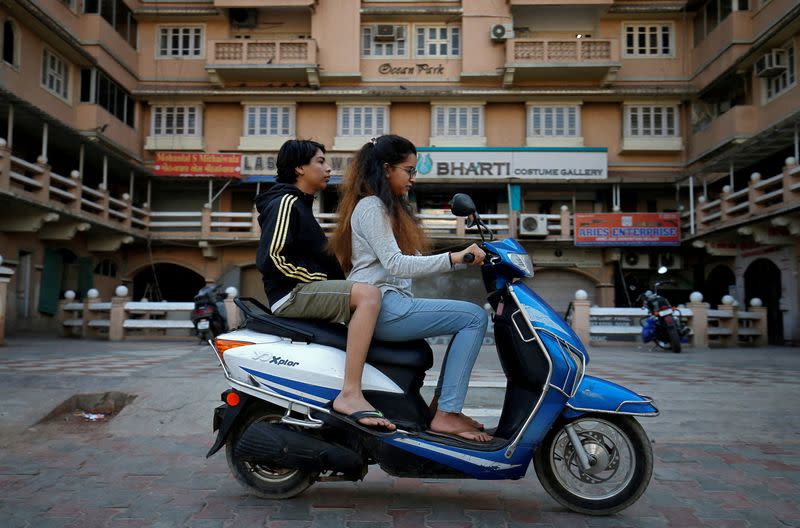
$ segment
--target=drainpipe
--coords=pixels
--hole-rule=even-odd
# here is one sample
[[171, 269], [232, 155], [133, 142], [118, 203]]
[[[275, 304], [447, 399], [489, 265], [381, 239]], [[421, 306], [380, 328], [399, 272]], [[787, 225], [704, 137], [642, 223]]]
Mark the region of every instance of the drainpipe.
[[102, 181], [103, 189], [106, 190], [108, 189], [108, 159], [106, 155], [104, 155], [103, 158], [103, 162], [102, 171], [103, 177]]
[[42, 150], [41, 156], [46, 160], [47, 159], [48, 143], [49, 127], [47, 122], [43, 123]]
[[693, 235], [695, 234], [695, 216], [694, 183], [694, 179], [693, 175], [689, 177], [689, 204], [690, 234]]
[[735, 189], [734, 180], [734, 166], [733, 161], [729, 161], [729, 182], [731, 191], [732, 193]]
[[78, 170], [80, 177], [81, 180], [83, 180], [84, 166], [85, 147], [83, 143], [80, 145], [79, 154], [79, 165]]
[[[800, 159], [800, 133], [799, 126], [800, 128], [800, 123], [795, 122], [794, 131], [794, 154], [795, 160]], [[10, 147], [10, 140], [9, 145]]]
[[11, 151], [13, 144], [13, 137], [14, 115], [14, 106], [9, 104], [8, 125], [7, 144], [7, 148]]

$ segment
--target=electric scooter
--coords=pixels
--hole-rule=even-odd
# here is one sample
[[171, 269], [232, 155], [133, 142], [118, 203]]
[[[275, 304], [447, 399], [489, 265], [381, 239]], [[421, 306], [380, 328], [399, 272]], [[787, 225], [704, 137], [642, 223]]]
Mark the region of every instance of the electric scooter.
[[486, 257], [481, 270], [492, 309], [497, 350], [507, 382], [501, 417], [489, 444], [428, 432], [431, 416], [420, 392], [426, 371], [433, 365], [432, 351], [424, 340], [400, 343], [372, 342], [361, 383], [367, 400], [398, 426], [396, 431], [375, 430], [332, 410], [331, 403], [342, 387], [345, 360], [346, 328], [340, 324], [276, 317], [253, 298], [235, 299], [244, 314], [243, 326], [210, 341], [231, 388], [222, 393], [223, 404], [214, 410], [213, 428], [218, 433], [207, 457], [224, 448], [232, 476], [257, 495], [272, 499], [293, 497], [318, 481], [361, 480], [373, 464], [394, 476], [413, 478], [465, 478], [489, 480], [515, 480], [524, 477], [531, 461], [542, 486], [555, 500], [573, 511], [595, 515], [611, 514], [632, 505], [647, 488], [654, 467], [650, 441], [636, 418], [659, 415], [652, 399], [610, 382], [584, 373], [590, 359], [583, 344], [560, 316], [522, 280], [533, 276], [533, 263], [521, 245], [511, 238], [495, 242], [490, 229], [481, 221], [469, 196], [457, 193], [451, 205], [455, 216], [468, 216], [480, 232]]

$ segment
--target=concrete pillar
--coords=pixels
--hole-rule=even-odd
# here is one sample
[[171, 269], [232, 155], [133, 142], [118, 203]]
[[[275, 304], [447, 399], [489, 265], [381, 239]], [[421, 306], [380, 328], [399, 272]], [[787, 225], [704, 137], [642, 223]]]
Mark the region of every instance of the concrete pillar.
[[570, 229], [571, 223], [571, 217], [569, 209], [567, 205], [562, 205], [560, 209], [560, 236], [563, 238], [569, 238], [571, 235]]
[[721, 344], [727, 347], [738, 346], [738, 331], [739, 323], [737, 313], [738, 311], [736, 306], [727, 304], [723, 304], [718, 307], [722, 310], [730, 312], [730, 317], [720, 319], [719, 326], [730, 330], [730, 335], [721, 336]]
[[761, 333], [757, 336], [755, 336], [753, 342], [755, 346], [766, 346], [768, 342], [767, 313], [767, 308], [762, 306], [751, 306], [749, 311], [756, 314], [760, 317], [753, 322], [753, 327]]
[[691, 302], [686, 305], [692, 312], [691, 322], [690, 326], [692, 330], [692, 343], [695, 348], [706, 348], [709, 346], [708, 333], [708, 314], [709, 304], [704, 302]]
[[572, 302], [573, 308], [572, 320], [571, 322], [573, 330], [585, 346], [588, 347], [590, 340], [590, 301], [587, 299], [576, 299]]
[[11, 153], [10, 146], [6, 144], [5, 140], [0, 137], [0, 189], [9, 189], [11, 180]]
[[224, 300], [224, 304], [226, 312], [228, 330], [232, 330], [238, 327], [241, 319], [240, 316], [239, 308], [235, 305], [234, 300], [238, 294], [237, 288], [232, 287], [226, 288], [226, 297]]
[[122, 341], [124, 338], [124, 329], [123, 325], [126, 318], [125, 304], [130, 299], [126, 297], [113, 296], [111, 300], [109, 336], [109, 341]]
[[202, 209], [201, 224], [201, 234], [205, 239], [210, 235], [211, 231], [211, 223], [212, 219], [211, 214], [211, 208], [209, 204], [205, 204]]
[[5, 267], [2, 266], [2, 256], [0, 256], [0, 345], [5, 345], [5, 326], [7, 306], [8, 285], [14, 272], [11, 268]]

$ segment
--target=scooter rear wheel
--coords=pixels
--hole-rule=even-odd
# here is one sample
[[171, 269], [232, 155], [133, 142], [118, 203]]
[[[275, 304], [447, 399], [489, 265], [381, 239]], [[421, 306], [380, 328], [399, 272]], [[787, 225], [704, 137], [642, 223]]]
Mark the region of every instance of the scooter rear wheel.
[[[642, 427], [632, 416], [588, 414], [569, 422], [561, 421], [552, 428], [535, 453], [534, 466], [538, 477], [545, 490], [562, 505], [576, 512], [592, 515], [609, 515], [625, 509], [636, 501], [647, 488], [652, 474], [653, 460], [650, 443]], [[580, 472], [577, 454], [573, 448], [565, 428], [566, 424], [572, 424], [590, 459], [591, 467], [587, 473]]]
[[259, 497], [271, 499], [284, 499], [293, 497], [303, 492], [315, 482], [318, 476], [316, 472], [270, 466], [266, 464], [243, 460], [235, 454], [236, 446], [243, 433], [254, 423], [265, 421], [270, 423], [279, 422], [283, 414], [283, 409], [267, 404], [255, 406], [247, 411], [247, 416], [235, 427], [231, 431], [226, 444], [226, 458], [230, 469], [235, 479]]

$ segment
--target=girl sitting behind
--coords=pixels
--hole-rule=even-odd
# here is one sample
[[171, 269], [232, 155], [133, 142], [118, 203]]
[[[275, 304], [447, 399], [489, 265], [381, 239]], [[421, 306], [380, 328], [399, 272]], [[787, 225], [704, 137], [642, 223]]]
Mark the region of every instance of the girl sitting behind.
[[408, 193], [415, 181], [417, 157], [416, 147], [408, 139], [394, 135], [386, 135], [372, 140], [361, 148], [348, 168], [344, 184], [340, 190], [338, 221], [330, 246], [351, 281], [371, 283], [381, 290], [383, 299], [374, 334], [377, 339], [388, 341], [402, 341], [444, 335], [454, 335], [445, 357], [431, 409], [433, 417], [430, 427], [431, 432], [455, 435], [471, 441], [488, 442], [493, 438], [481, 430], [482, 426], [462, 413], [470, 375], [481, 346], [488, 322], [487, 314], [481, 307], [466, 301], [413, 298], [411, 292], [412, 278], [452, 270], [455, 264], [464, 263], [464, 255], [474, 254], [472, 265], [479, 266], [486, 255], [475, 243], [463, 251], [421, 256], [428, 247], [428, 242], [408, 200]]

